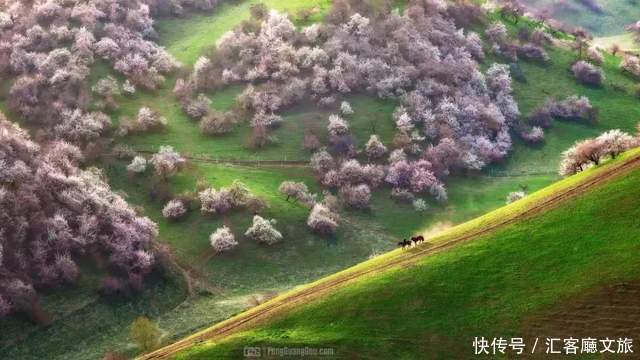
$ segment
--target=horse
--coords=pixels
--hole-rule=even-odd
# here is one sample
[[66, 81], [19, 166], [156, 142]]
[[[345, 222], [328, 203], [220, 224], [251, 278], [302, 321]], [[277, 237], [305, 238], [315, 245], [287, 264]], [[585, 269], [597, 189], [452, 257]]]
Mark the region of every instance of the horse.
[[421, 243], [424, 242], [425, 239], [424, 238], [422, 235], [418, 235], [417, 237], [412, 237], [411, 240], [415, 244]]
[[406, 239], [403, 239], [403, 241], [396, 243], [399, 245], [397, 246], [401, 246], [404, 249], [411, 246], [411, 241]]

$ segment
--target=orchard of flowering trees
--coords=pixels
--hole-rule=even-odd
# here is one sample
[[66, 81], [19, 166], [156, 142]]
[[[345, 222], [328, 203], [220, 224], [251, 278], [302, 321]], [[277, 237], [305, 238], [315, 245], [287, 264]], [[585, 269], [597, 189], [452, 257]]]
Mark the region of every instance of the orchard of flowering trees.
[[598, 165], [603, 158], [614, 158], [621, 153], [629, 149], [640, 146], [640, 138], [628, 134], [617, 129], [606, 132], [595, 138], [586, 139], [575, 143], [572, 147], [563, 152], [559, 172], [563, 176], [567, 176], [575, 174], [593, 165]]
[[[520, 112], [512, 96], [511, 77], [507, 65], [491, 64], [485, 74], [480, 71], [478, 62], [485, 59], [479, 35], [459, 30], [447, 12], [447, 5], [437, 1], [413, 2], [401, 15], [390, 11], [383, 16], [372, 16], [350, 2], [336, 1], [326, 22], [297, 29], [286, 15], [273, 11], [253, 18], [252, 26], [242, 26], [222, 36], [210, 56], [199, 59], [190, 77], [181, 86], [198, 90], [213, 89], [226, 84], [249, 83], [239, 98], [239, 108], [253, 117], [251, 124], [254, 128], [253, 143], [261, 146], [269, 142], [267, 131], [281, 122], [280, 111], [309, 97], [319, 105], [337, 108], [340, 114], [331, 115], [328, 120], [329, 143], [324, 149], [313, 133], [305, 136], [305, 147], [317, 151], [311, 158], [324, 186], [338, 189], [346, 203], [359, 208], [366, 207], [368, 191], [385, 182], [394, 189], [429, 194], [440, 201], [447, 200], [442, 178], [455, 170], [478, 170], [505, 157], [511, 148], [510, 129], [519, 127]], [[365, 92], [377, 97], [398, 99], [399, 104], [394, 116], [397, 132], [394, 142], [408, 157], [402, 161], [388, 161], [388, 148], [375, 135], [366, 143], [365, 152], [371, 164], [355, 164], [352, 159], [358, 152], [347, 118], [354, 110], [342, 99], [355, 92]], [[545, 58], [546, 54], [533, 44], [520, 50], [526, 56]], [[532, 129], [527, 135], [533, 143], [541, 140], [540, 129]], [[501, 42], [504, 36], [497, 30], [494, 41]], [[356, 170], [355, 178], [346, 174]]]
[[[155, 34], [151, 13], [182, 13], [178, 9], [187, 4], [197, 7], [211, 7], [215, 4], [210, 0], [188, 1], [104, 0], [72, 1], [54, 0], [18, 1], [9, 0], [0, 11], [1, 26], [0, 37], [0, 77], [11, 76], [16, 78], [8, 94], [8, 103], [11, 109], [27, 121], [46, 126], [59, 126], [53, 136], [82, 145], [83, 141], [92, 140], [106, 131], [110, 122], [105, 115], [98, 113], [85, 114], [91, 95], [86, 84], [91, 67], [97, 57], [110, 62], [115, 70], [128, 78], [123, 89], [127, 94], [134, 92], [136, 86], [153, 90], [164, 81], [163, 75], [173, 70], [178, 64], [167, 52], [153, 41]], [[117, 107], [112, 97], [119, 93], [119, 87], [114, 78], [104, 78], [93, 89], [103, 100], [106, 110]]]
[[0, 116], [0, 317], [16, 311], [33, 314], [38, 312], [38, 293], [43, 289], [53, 288], [77, 281], [81, 271], [76, 262], [79, 257], [101, 258], [107, 265], [108, 275], [104, 280], [102, 290], [108, 293], [128, 293], [140, 289], [145, 276], [153, 269], [154, 257], [151, 246], [157, 235], [157, 226], [147, 218], [138, 216], [119, 195], [115, 194], [104, 181], [100, 172], [95, 169], [81, 170], [78, 166], [83, 159], [79, 149], [63, 141], [56, 141], [40, 146], [30, 140], [27, 133]]

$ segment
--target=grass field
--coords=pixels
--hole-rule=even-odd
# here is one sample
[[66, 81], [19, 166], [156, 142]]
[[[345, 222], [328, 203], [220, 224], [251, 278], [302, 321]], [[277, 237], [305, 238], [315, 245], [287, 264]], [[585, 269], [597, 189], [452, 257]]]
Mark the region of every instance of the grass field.
[[266, 0], [262, 1], [250, 0], [225, 2], [210, 14], [189, 14], [186, 19], [176, 18], [164, 19], [156, 23], [156, 28], [160, 36], [160, 44], [165, 46], [169, 52], [185, 65], [193, 65], [206, 48], [212, 46], [220, 36], [250, 17], [250, 6], [259, 3], [263, 3], [270, 9], [274, 9], [283, 12], [287, 12], [295, 16], [297, 10], [304, 8], [316, 8], [317, 12], [308, 21], [316, 21], [320, 19], [321, 15], [330, 5], [330, 0]]
[[[150, 293], [140, 299], [138, 305], [112, 304], [99, 299], [90, 285], [83, 285], [63, 312], [55, 316], [61, 320], [53, 328], [37, 329], [20, 319], [0, 327], [4, 344], [17, 342], [0, 350], [0, 357], [42, 358], [43, 354], [53, 358], [78, 359], [101, 356], [104, 352], [115, 349], [136, 352], [127, 341], [126, 327], [136, 314], [147, 313], [157, 320], [169, 339], [175, 339], [245, 309], [250, 296], [282, 291], [330, 274], [394, 247], [397, 239], [433, 226], [440, 229], [471, 219], [503, 205], [507, 194], [525, 184], [532, 192], [557, 180], [556, 169], [560, 153], [578, 139], [595, 135], [608, 128], [632, 130], [640, 115], [639, 100], [633, 94], [633, 80], [620, 75], [617, 69], [618, 58], [606, 57], [607, 82], [603, 88], [590, 88], [577, 84], [567, 69], [575, 56], [564, 49], [549, 49], [552, 63], [546, 66], [527, 62], [521, 62], [528, 83], [514, 83], [516, 98], [524, 115], [543, 102], [548, 95], [561, 98], [574, 93], [587, 95], [600, 111], [600, 122], [595, 125], [557, 122], [553, 129], [547, 132], [544, 146], [529, 147], [516, 140], [512, 154], [503, 163], [494, 165], [482, 173], [448, 178], [449, 202], [423, 213], [415, 212], [410, 205], [398, 205], [389, 199], [387, 190], [374, 193], [371, 212], [344, 212], [341, 230], [335, 238], [327, 240], [308, 234], [304, 224], [308, 210], [285, 201], [276, 191], [280, 182], [286, 179], [306, 182], [315, 192], [319, 190], [309, 170], [297, 167], [247, 167], [195, 162], [172, 182], [174, 192], [192, 190], [197, 180], [206, 180], [217, 187], [230, 184], [235, 179], [241, 180], [254, 192], [268, 199], [271, 205], [266, 216], [278, 219], [278, 227], [286, 236], [284, 243], [271, 248], [257, 245], [240, 237], [250, 222], [250, 214], [243, 211], [231, 213], [227, 219], [241, 242], [235, 253], [213, 258], [208, 241], [209, 234], [222, 223], [222, 219], [204, 217], [195, 211], [181, 222], [169, 223], [159, 215], [163, 204], [149, 199], [150, 175], [130, 179], [125, 175], [125, 162], [109, 162], [102, 164], [113, 187], [126, 193], [130, 202], [143, 207], [148, 215], [159, 223], [161, 240], [171, 245], [178, 261], [193, 272], [206, 290], [178, 306], [185, 297], [184, 289], [166, 287], [163, 302], [157, 303]], [[248, 150], [244, 143], [250, 129], [246, 123], [240, 125], [230, 134], [219, 137], [205, 137], [200, 134], [197, 125], [184, 115], [171, 91], [176, 77], [169, 76], [165, 85], [155, 92], [140, 91], [131, 98], [118, 98], [120, 109], [111, 114], [115, 122], [123, 115], [134, 116], [143, 104], [159, 111], [170, 121], [167, 128], [160, 132], [115, 139], [139, 150], [156, 151], [162, 145], [171, 145], [184, 154], [219, 159], [255, 160], [307, 160], [310, 155], [302, 149], [303, 133], [310, 128], [325, 136], [328, 113], [306, 103], [286, 111], [284, 125], [274, 132], [280, 142], [259, 151]], [[211, 14], [188, 15], [183, 18], [159, 20], [156, 24], [162, 45], [188, 67], [223, 33], [248, 17], [249, 2], [222, 5]], [[378, 133], [388, 145], [394, 131], [390, 116], [396, 104], [359, 94], [349, 98], [356, 112], [349, 120], [360, 145], [369, 137], [373, 122]], [[210, 95], [215, 109], [225, 110], [231, 107], [242, 86], [233, 86]], [[266, 1], [268, 7], [292, 10], [308, 6], [326, 10], [328, 1]], [[97, 63], [91, 75], [93, 81], [113, 72], [103, 63]], [[48, 296], [52, 309], [63, 302], [66, 291]], [[100, 323], [101, 336], [88, 336], [96, 323]], [[77, 339], [77, 345], [70, 349], [61, 345], [70, 338]], [[26, 341], [19, 329], [24, 326], [33, 332]]]
[[614, 43], [620, 46], [622, 50], [637, 53], [640, 47], [638, 43], [634, 39], [633, 35], [629, 33], [624, 33], [622, 34], [614, 35], [594, 38], [594, 44], [599, 47], [605, 49], [609, 49]]
[[[617, 177], [555, 208], [506, 226], [466, 244], [422, 258], [414, 266], [398, 268], [356, 280], [316, 300], [297, 306], [262, 323], [217, 342], [198, 345], [178, 355], [179, 359], [230, 358], [240, 356], [244, 346], [296, 347], [331, 347], [340, 358], [413, 358], [419, 354], [428, 354], [434, 358], [463, 358], [473, 356], [472, 340], [475, 336], [496, 337], [518, 337], [526, 333], [532, 315], [550, 312], [600, 288], [637, 279], [640, 269], [637, 261], [640, 233], [640, 199], [635, 195], [640, 172], [637, 167], [631, 172]], [[554, 185], [526, 200], [487, 215], [437, 238], [436, 242], [445, 241], [457, 233], [469, 232], [517, 212], [554, 192], [581, 182], [614, 164], [610, 163]], [[374, 266], [399, 255], [390, 254], [358, 267]], [[632, 329], [628, 325], [620, 324], [622, 329]]]
[[593, 2], [599, 4], [603, 8], [603, 12], [595, 12], [582, 5], [580, 0], [573, 0], [561, 2], [550, 0], [529, 0], [522, 3], [526, 6], [531, 9], [541, 10], [548, 9], [550, 16], [572, 27], [579, 26], [585, 28], [596, 36], [609, 36], [623, 33], [625, 26], [640, 20], [640, 7], [634, 0], [599, 0]]

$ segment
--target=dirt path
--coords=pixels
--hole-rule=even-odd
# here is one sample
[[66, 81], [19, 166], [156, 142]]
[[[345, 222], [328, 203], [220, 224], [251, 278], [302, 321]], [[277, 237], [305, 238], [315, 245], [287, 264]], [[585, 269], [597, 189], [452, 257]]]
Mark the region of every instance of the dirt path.
[[[196, 162], [215, 164], [227, 164], [251, 166], [280, 167], [299, 167], [310, 168], [309, 161], [297, 160], [246, 160], [223, 158], [216, 158], [204, 156], [195, 156], [183, 154], [182, 155], [185, 159]], [[137, 153], [145, 155], [152, 155], [156, 152], [145, 150], [136, 150]]]
[[602, 173], [547, 197], [531, 207], [522, 212], [461, 235], [451, 240], [434, 245], [426, 244], [411, 249], [384, 263], [338, 275], [326, 280], [297, 291], [295, 290], [284, 296], [273, 300], [239, 315], [172, 344], [140, 357], [142, 359], [167, 359], [178, 352], [198, 343], [208, 340], [219, 340], [277, 314], [295, 305], [315, 299], [326, 293], [354, 280], [391, 269], [410, 265], [424, 256], [431, 255], [495, 231], [502, 227], [527, 218], [549, 209], [594, 187], [640, 166], [640, 154], [621, 163], [614, 165]]

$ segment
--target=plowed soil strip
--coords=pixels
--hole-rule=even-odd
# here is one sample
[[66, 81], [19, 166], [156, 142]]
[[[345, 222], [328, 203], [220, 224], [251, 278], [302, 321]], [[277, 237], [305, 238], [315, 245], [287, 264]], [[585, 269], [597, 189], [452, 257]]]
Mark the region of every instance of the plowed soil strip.
[[217, 340], [228, 336], [262, 320], [274, 315], [280, 311], [301, 302], [305, 302], [318, 297], [328, 291], [339, 287], [350, 281], [404, 265], [409, 265], [424, 256], [431, 255], [492, 232], [500, 228], [522, 220], [549, 209], [594, 187], [640, 166], [640, 155], [634, 157], [580, 183], [549, 196], [522, 212], [513, 216], [462, 235], [448, 241], [428, 247], [424, 246], [419, 246], [398, 257], [370, 268], [352, 271], [298, 291], [294, 291], [283, 298], [277, 298], [262, 305], [258, 308], [246, 312], [212, 327], [141, 357], [141, 359], [166, 359], [180, 351], [206, 340]]

